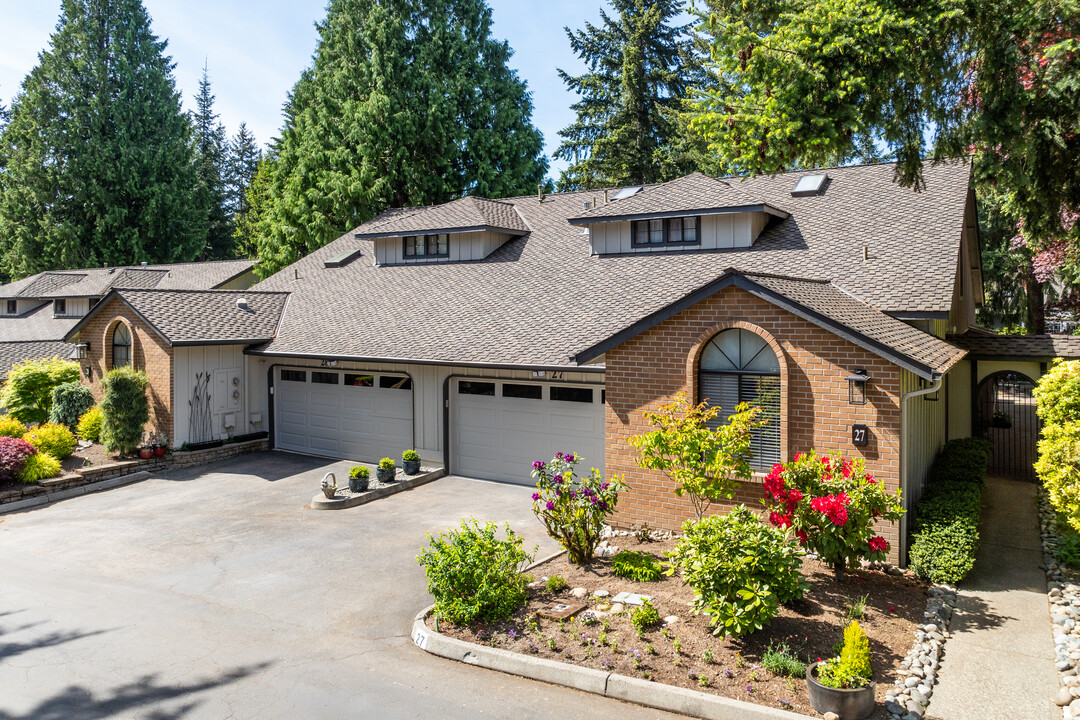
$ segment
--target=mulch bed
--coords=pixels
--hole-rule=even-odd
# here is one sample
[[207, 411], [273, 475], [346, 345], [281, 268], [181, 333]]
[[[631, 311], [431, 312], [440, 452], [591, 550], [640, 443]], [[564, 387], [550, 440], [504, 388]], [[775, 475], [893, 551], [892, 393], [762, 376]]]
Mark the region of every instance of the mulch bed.
[[[467, 627], [441, 622], [438, 629], [449, 636], [540, 657], [683, 687], [816, 716], [806, 694], [805, 679], [776, 676], [761, 667], [762, 655], [772, 645], [786, 643], [804, 662], [834, 656], [833, 646], [842, 641], [848, 603], [868, 594], [865, 615], [859, 621], [870, 641], [878, 704], [874, 718], [889, 718], [883, 704], [887, 692], [913, 642], [915, 626], [923, 620], [928, 584], [908, 574], [896, 576], [873, 570], [849, 572], [844, 581], [836, 583], [831, 568], [814, 559], [804, 559], [802, 572], [811, 586], [804, 598], [785, 608], [765, 629], [736, 640], [720, 640], [712, 635], [707, 616], [693, 614], [688, 605], [694, 594], [677, 575], [646, 584], [615, 576], [610, 559], [597, 559], [585, 568], [570, 565], [565, 554], [532, 570], [535, 577], [561, 575], [568, 581], [567, 589], [553, 594], [537, 582], [530, 590], [530, 600], [512, 618], [500, 623], [475, 623]], [[639, 639], [627, 613], [607, 614], [602, 610], [611, 598], [598, 600], [590, 596], [596, 590], [607, 590], [613, 597], [622, 591], [650, 596], [661, 617], [678, 616], [678, 621], [648, 631]], [[563, 622], [536, 617], [536, 612], [555, 603], [588, 602], [602, 622], [585, 626], [579, 617]], [[631, 536], [617, 538], [623, 549], [647, 551], [662, 559], [675, 540], [639, 542]], [[570, 591], [578, 586], [588, 590], [588, 600], [574, 600]], [[634, 667], [632, 649], [640, 653], [640, 667]], [[711, 650], [712, 662], [702, 660], [706, 649]], [[534, 617], [539, 628], [529, 629]], [[673, 650], [677, 639], [680, 646], [678, 654]], [[702, 687], [700, 677], [705, 676], [708, 684]]]
[[116, 462], [120, 460], [119, 454], [115, 453], [110, 455], [101, 443], [95, 443], [86, 448], [76, 448], [74, 453], [61, 461], [62, 471], [64, 474], [87, 467], [94, 467]]

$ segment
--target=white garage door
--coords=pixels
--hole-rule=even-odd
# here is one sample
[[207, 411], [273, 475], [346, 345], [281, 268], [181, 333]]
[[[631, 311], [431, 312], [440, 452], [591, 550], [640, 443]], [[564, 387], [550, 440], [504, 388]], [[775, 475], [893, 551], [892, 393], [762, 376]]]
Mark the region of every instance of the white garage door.
[[604, 409], [603, 388], [596, 386], [579, 386], [503, 380], [455, 380], [452, 397], [452, 442], [451, 463], [453, 472], [467, 476], [533, 485], [530, 466], [534, 460], [548, 460], [558, 451], [575, 452], [584, 458], [578, 467], [580, 472], [595, 467], [604, 472]]
[[413, 446], [413, 408], [411, 379], [403, 375], [325, 370], [281, 368], [275, 386], [275, 442], [277, 447], [316, 455], [370, 462], [374, 462], [383, 457], [400, 458], [402, 451]]

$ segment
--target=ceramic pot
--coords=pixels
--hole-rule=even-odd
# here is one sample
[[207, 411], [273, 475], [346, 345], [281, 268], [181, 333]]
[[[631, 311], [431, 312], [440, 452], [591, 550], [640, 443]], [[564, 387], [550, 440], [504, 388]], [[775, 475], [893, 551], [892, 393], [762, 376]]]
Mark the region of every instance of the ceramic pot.
[[380, 482], [385, 483], [394, 482], [396, 475], [396, 468], [385, 469], [381, 468], [376, 469], [377, 478]]
[[815, 672], [819, 663], [815, 662], [806, 669], [806, 678], [810, 703], [817, 712], [823, 714], [831, 712], [837, 714], [841, 720], [863, 720], [873, 713], [875, 706], [875, 695], [876, 683], [872, 682], [865, 688], [851, 689], [832, 688], [820, 684], [815, 677]]
[[350, 491], [354, 493], [359, 493], [368, 490], [369, 486], [369, 478], [350, 478], [348, 482]]
[[415, 475], [420, 473], [420, 460], [403, 460], [403, 470], [406, 475]]
[[142, 459], [151, 459], [154, 455], [154, 448], [139, 448], [139, 457]]
[[166, 455], [167, 448], [163, 446], [159, 446], [154, 448], [154, 455], [157, 457], [162, 457]]

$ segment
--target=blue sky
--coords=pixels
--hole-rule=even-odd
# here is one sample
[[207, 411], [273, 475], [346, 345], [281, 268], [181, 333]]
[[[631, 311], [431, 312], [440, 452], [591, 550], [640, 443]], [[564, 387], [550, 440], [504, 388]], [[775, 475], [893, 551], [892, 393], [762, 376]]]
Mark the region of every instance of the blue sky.
[[[244, 120], [262, 144], [279, 131], [281, 120], [280, 109], [286, 95], [310, 59], [316, 43], [315, 22], [324, 16], [326, 0], [247, 0], [144, 0], [157, 35], [170, 41], [168, 51], [176, 64], [175, 77], [187, 108], [191, 108], [204, 60], [208, 63], [218, 113], [231, 135]], [[566, 91], [555, 70], [560, 67], [575, 74], [585, 67], [571, 51], [562, 27], [580, 28], [585, 21], [596, 21], [603, 3], [598, 0], [488, 0], [493, 9], [494, 37], [508, 40], [515, 53], [510, 63], [533, 91], [535, 125], [543, 132], [549, 157], [558, 143], [557, 131], [572, 122], [574, 115], [569, 107], [577, 97]], [[26, 74], [37, 64], [37, 54], [47, 46], [59, 16], [60, 0], [0, 0], [0, 99], [9, 106]], [[565, 163], [553, 163], [553, 177]]]

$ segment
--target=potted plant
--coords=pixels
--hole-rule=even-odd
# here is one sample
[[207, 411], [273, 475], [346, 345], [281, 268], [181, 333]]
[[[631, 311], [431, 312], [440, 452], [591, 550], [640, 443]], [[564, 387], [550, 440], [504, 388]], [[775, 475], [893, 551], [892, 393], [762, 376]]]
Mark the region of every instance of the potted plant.
[[404, 473], [408, 475], [417, 475], [420, 471], [420, 456], [414, 449], [408, 449], [403, 452], [402, 456]]
[[359, 493], [368, 490], [369, 484], [370, 470], [365, 466], [355, 466], [350, 468], [349, 477], [349, 490], [354, 493]]
[[156, 436], [156, 440], [153, 447], [155, 457], [162, 457], [167, 453], [168, 437], [164, 434], [160, 434]]
[[1012, 422], [1010, 414], [1003, 410], [995, 410], [992, 416], [991, 425], [993, 428], [1007, 429], [1012, 427]]
[[322, 480], [321, 485], [322, 492], [327, 499], [332, 499], [335, 497], [337, 489], [336, 480], [334, 473], [328, 471]]
[[393, 482], [396, 476], [396, 466], [394, 460], [388, 457], [385, 457], [379, 461], [377, 468], [377, 477], [378, 481], [384, 483]]
[[150, 459], [154, 457], [154, 448], [149, 445], [138, 448], [139, 457], [142, 459]]
[[869, 642], [857, 621], [852, 621], [844, 631], [844, 641], [840, 656], [811, 664], [806, 671], [809, 699], [814, 709], [821, 714], [834, 713], [842, 720], [863, 720], [874, 712], [876, 683], [872, 681]]

